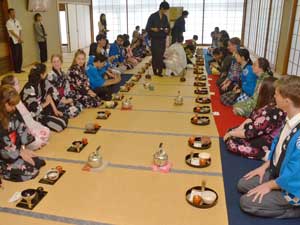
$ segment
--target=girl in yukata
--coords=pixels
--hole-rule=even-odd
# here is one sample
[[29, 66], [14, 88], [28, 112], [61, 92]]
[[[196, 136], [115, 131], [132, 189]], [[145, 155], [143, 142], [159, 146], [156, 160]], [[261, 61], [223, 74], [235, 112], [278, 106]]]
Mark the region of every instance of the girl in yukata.
[[20, 113], [16, 110], [16, 106], [20, 103], [20, 98], [18, 92], [10, 85], [2, 85], [0, 88], [0, 175], [2, 175], [4, 179], [17, 182], [29, 180], [35, 178], [38, 174], [41, 167], [45, 165], [45, 161], [34, 155], [32, 151], [24, 147], [34, 141], [34, 136], [31, 135], [29, 130], [24, 122]]

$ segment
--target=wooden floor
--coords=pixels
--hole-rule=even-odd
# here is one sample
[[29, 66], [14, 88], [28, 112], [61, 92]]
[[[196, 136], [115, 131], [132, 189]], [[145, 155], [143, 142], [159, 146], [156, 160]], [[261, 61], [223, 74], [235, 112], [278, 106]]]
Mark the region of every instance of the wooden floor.
[[[96, 120], [96, 113], [100, 109], [87, 109], [77, 118], [70, 120], [69, 128], [59, 134], [53, 132], [49, 144], [36, 154], [46, 158], [48, 164], [41, 171], [39, 176], [34, 180], [22, 183], [4, 182], [4, 189], [0, 191], [0, 224], [11, 224], [18, 225], [41, 224], [46, 225], [81, 224], [156, 225], [191, 225], [195, 224], [218, 225], [224, 225], [228, 224], [218, 136], [213, 116], [209, 115], [212, 123], [205, 127], [199, 127], [191, 124], [189, 119], [193, 116], [192, 109], [196, 105], [193, 85], [194, 77], [192, 70], [187, 71], [187, 81], [183, 83], [179, 82], [179, 78], [153, 78], [152, 82], [155, 86], [155, 91], [150, 91], [143, 88], [144, 78], [126, 95], [132, 96], [133, 111], [122, 111], [119, 106], [115, 109], [111, 110], [112, 114], [108, 120]], [[192, 150], [187, 144], [188, 136], [197, 135], [207, 135], [212, 137], [212, 146], [208, 151], [212, 156], [212, 166], [202, 169], [197, 169], [186, 166], [184, 158]], [[207, 186], [217, 191], [219, 198], [217, 205], [210, 209], [198, 209], [190, 206], [185, 199], [185, 192], [190, 188], [201, 184], [202, 180], [206, 180]], [[8, 203], [9, 198], [16, 192], [28, 188], [35, 188], [41, 186], [49, 193], [32, 211], [15, 208], [16, 203]], [[152, 154], [157, 150], [160, 142], [164, 143], [165, 148], [173, 165], [171, 172], [166, 174], [151, 171]], [[102, 154], [108, 165], [104, 170], [96, 172], [86, 172], [82, 170], [89, 154], [95, 150], [98, 145], [102, 145]], [[37, 183], [47, 170], [61, 164], [66, 171], [62, 178], [53, 186]], [[80, 140], [84, 137], [88, 137], [89, 143], [81, 153], [72, 153], [65, 151], [74, 140]], [[86, 122], [96, 122], [101, 123], [102, 129], [95, 135], [87, 135], [82, 132]], [[184, 106], [173, 106], [174, 98], [180, 90], [184, 98]], [[71, 55], [65, 55], [65, 68], [71, 61]], [[147, 59], [134, 70], [127, 73], [135, 73], [149, 59]], [[23, 84], [26, 80], [26, 74], [21, 74], [19, 77]]]

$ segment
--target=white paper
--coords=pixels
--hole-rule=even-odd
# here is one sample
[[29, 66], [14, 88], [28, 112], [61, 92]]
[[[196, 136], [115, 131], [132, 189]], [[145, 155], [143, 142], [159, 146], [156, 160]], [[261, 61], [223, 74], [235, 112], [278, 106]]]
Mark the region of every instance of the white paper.
[[212, 78], [208, 78], [209, 81], [212, 81]]
[[215, 92], [210, 92], [210, 95], [215, 95]]
[[198, 148], [202, 147], [202, 143], [198, 141], [195, 141], [194, 143], [194, 147]]
[[220, 113], [216, 111], [217, 112], [213, 112], [213, 115], [216, 116], [220, 116]]
[[21, 196], [21, 192], [15, 192], [13, 195], [8, 201], [10, 203], [17, 201], [22, 198]]
[[192, 165], [199, 166], [200, 165], [199, 158], [192, 158], [191, 163]]

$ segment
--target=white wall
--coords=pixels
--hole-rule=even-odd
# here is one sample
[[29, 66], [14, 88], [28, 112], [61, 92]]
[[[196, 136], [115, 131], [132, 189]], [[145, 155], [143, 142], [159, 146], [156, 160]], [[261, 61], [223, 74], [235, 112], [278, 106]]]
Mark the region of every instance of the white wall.
[[[39, 62], [39, 51], [37, 43], [35, 39], [33, 26], [34, 20], [34, 16], [35, 12], [31, 12], [27, 11], [27, 0], [8, 0], [8, 4], [9, 8], [14, 8], [16, 11], [16, 18], [20, 21], [23, 28], [22, 34], [24, 42], [23, 45], [23, 66], [29, 65], [35, 62]], [[51, 54], [56, 53], [61, 53], [60, 42], [59, 25], [59, 21], [57, 4], [57, 0], [49, 1], [50, 6], [48, 12], [40, 12], [43, 18], [43, 22], [48, 36], [47, 40], [48, 48], [48, 58], [50, 58]]]

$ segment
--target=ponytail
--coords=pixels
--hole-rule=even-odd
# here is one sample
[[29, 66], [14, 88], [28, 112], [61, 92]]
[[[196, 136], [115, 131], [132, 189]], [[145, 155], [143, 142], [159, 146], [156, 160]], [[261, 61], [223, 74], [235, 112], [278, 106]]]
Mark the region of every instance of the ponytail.
[[267, 73], [271, 76], [273, 76], [273, 72], [272, 71], [268, 60], [264, 58], [260, 57], [259, 59], [258, 57], [258, 64], [261, 69], [266, 73]]

